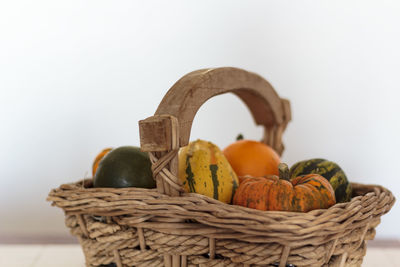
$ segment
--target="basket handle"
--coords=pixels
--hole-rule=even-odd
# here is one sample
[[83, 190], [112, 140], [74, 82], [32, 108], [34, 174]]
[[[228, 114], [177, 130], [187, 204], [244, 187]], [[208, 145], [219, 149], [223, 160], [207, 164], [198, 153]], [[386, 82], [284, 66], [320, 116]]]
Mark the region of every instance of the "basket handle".
[[175, 83], [163, 98], [155, 113], [155, 115], [139, 122], [141, 150], [149, 152], [153, 165], [153, 173], [156, 179], [158, 191], [170, 195], [178, 195], [182, 190], [178, 177], [178, 160], [177, 153], [180, 147], [186, 146], [189, 142], [191, 127], [194, 118], [201, 105], [214, 96], [230, 92], [238, 96], [248, 107], [256, 123], [264, 127], [264, 135], [262, 141], [275, 149], [280, 155], [283, 151], [282, 134], [291, 118], [290, 105], [288, 100], [279, 98], [272, 86], [259, 75], [237, 68], [226, 67], [219, 68], [198, 70], [187, 74]]

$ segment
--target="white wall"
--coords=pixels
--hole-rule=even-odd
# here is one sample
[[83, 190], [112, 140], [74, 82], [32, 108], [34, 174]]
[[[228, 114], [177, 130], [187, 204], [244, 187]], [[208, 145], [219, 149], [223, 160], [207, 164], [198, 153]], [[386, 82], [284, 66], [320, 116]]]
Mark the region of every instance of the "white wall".
[[[396, 1], [341, 0], [331, 1], [116, 1], [49, 1], [1, 1], [0, 9], [0, 235], [67, 235], [62, 212], [45, 202], [48, 191], [62, 183], [75, 181], [89, 174], [93, 158], [104, 146], [139, 145], [137, 121], [152, 115], [164, 94], [174, 82], [189, 71], [206, 67], [235, 66], [259, 73], [272, 83], [280, 95], [291, 100], [294, 119], [283, 136], [287, 147], [282, 160], [292, 164], [298, 160], [314, 157], [324, 157], [338, 162], [352, 181], [381, 184], [391, 189], [396, 196], [400, 197], [400, 187], [398, 166], [400, 145], [399, 73], [400, 69], [400, 4]], [[230, 143], [240, 131], [254, 139], [261, 138], [261, 130], [254, 125], [248, 111], [234, 96], [226, 95], [210, 100], [200, 111], [195, 120], [192, 137], [212, 140], [222, 147]], [[399, 238], [400, 209], [398, 204], [385, 216], [378, 230], [378, 238]]]

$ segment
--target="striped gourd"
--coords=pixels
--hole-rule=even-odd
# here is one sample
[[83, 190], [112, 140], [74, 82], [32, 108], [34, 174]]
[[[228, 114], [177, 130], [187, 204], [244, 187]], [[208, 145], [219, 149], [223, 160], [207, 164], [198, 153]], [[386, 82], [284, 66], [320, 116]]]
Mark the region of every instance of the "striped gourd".
[[294, 164], [290, 170], [290, 177], [292, 178], [313, 173], [314, 174], [318, 174], [322, 176], [328, 180], [332, 186], [334, 190], [337, 203], [342, 202], [348, 202], [351, 198], [352, 190], [351, 185], [348, 180], [343, 170], [334, 162], [323, 159], [318, 158], [297, 162], [299, 163]]
[[179, 177], [183, 184], [184, 189], [188, 192], [192, 192], [202, 194], [221, 201], [225, 203], [231, 203], [234, 192], [238, 186], [238, 179], [226, 158], [218, 147], [210, 142], [201, 140], [197, 140], [182, 148], [179, 153]]

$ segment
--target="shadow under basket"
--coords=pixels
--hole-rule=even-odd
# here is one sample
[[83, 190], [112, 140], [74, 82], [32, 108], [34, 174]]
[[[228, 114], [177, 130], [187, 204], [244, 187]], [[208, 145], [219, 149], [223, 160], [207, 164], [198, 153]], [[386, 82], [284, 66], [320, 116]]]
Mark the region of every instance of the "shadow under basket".
[[263, 211], [227, 204], [199, 194], [183, 192], [177, 174], [177, 153], [180, 147], [185, 146], [189, 140], [191, 126], [195, 113], [206, 100], [215, 95], [230, 92], [240, 97], [249, 108], [257, 124], [263, 125], [265, 130], [263, 141], [281, 154], [284, 149], [280, 138], [290, 119], [290, 106], [288, 100], [280, 99], [269, 83], [256, 74], [234, 68], [219, 68], [195, 71], [186, 75], [169, 90], [157, 110], [155, 115], [139, 123], [142, 150], [149, 152], [157, 185], [156, 189], [130, 188], [93, 188], [91, 179], [63, 185], [49, 193], [48, 200], [65, 211], [67, 225], [73, 235], [78, 237], [86, 259], [86, 266], [165, 266], [169, 267], [202, 266], [360, 266], [366, 251], [366, 241], [374, 238], [376, 226], [380, 223], [380, 217], [391, 209], [395, 201], [391, 191], [377, 185], [365, 185], [352, 183], [353, 196], [350, 202], [336, 204], [328, 209], [320, 209], [304, 213], [273, 211]]

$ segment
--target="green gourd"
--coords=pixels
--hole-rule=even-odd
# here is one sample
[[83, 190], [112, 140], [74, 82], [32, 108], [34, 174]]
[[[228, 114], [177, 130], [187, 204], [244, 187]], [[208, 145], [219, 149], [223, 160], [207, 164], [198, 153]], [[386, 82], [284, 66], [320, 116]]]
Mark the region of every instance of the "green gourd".
[[322, 176], [329, 181], [335, 191], [335, 195], [337, 203], [350, 201], [352, 193], [352, 188], [344, 172], [339, 165], [334, 162], [319, 158], [314, 159], [306, 160], [298, 162], [291, 167], [290, 171], [290, 175], [291, 179], [303, 175], [312, 174], [318, 174]]
[[93, 182], [94, 187], [107, 187], [118, 188], [129, 187], [152, 188], [156, 187], [151, 168], [151, 163], [147, 153], [140, 151], [140, 148], [131, 146], [122, 146], [124, 147], [119, 147], [112, 150], [105, 155], [100, 162], [94, 177]]

